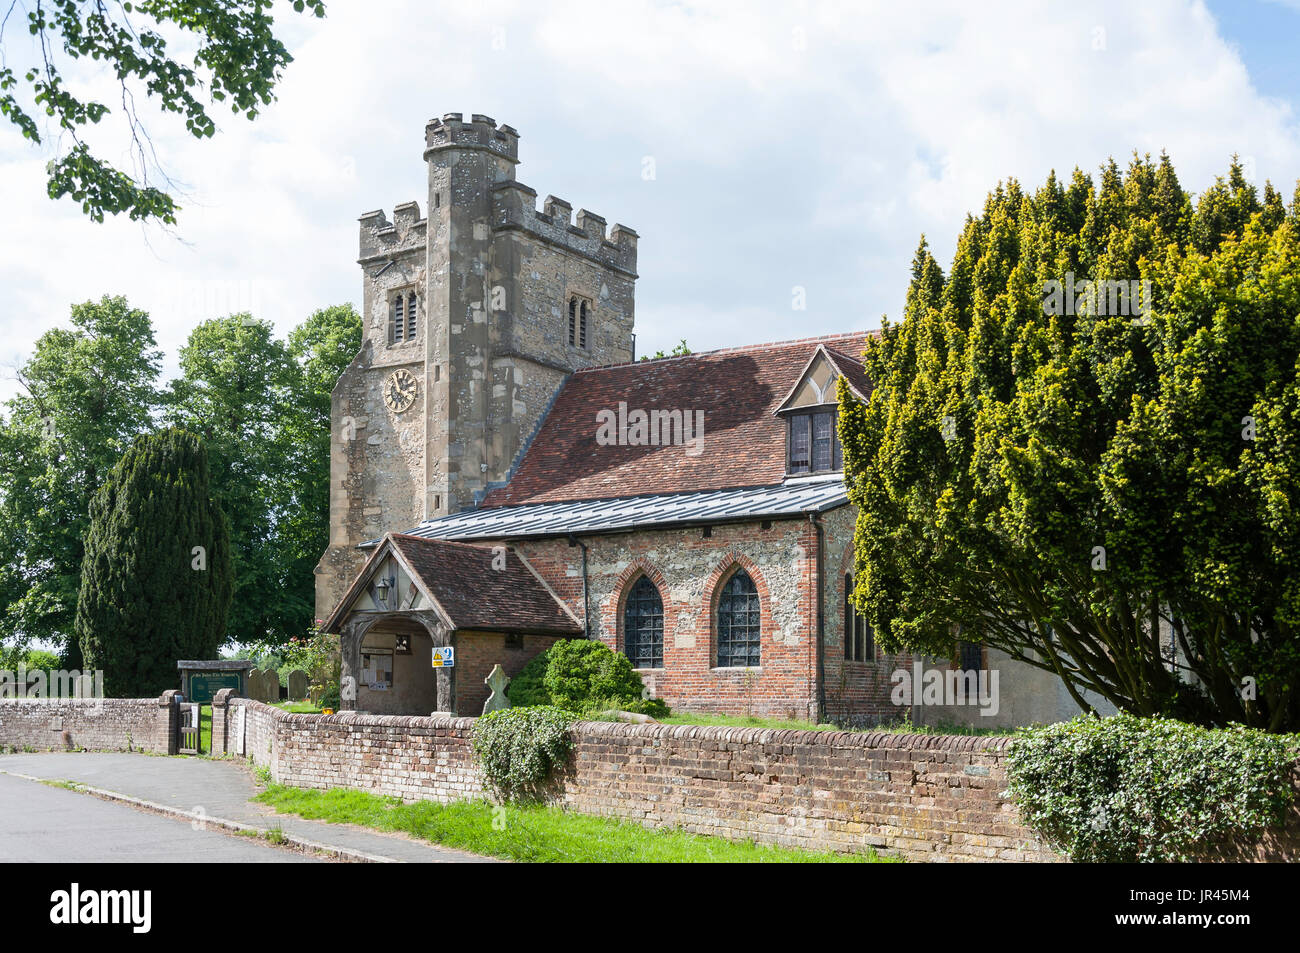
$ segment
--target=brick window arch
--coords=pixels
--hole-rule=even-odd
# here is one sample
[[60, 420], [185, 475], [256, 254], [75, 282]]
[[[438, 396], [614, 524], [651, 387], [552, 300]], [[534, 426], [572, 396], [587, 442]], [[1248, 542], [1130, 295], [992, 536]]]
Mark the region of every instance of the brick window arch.
[[629, 590], [624, 606], [623, 618], [624, 650], [635, 668], [663, 668], [663, 630], [664, 616], [663, 603], [658, 589], [647, 575], [641, 574]]
[[721, 588], [716, 608], [717, 652], [717, 667], [736, 667], [757, 666], [761, 665], [761, 607], [758, 589], [747, 571], [738, 567]]

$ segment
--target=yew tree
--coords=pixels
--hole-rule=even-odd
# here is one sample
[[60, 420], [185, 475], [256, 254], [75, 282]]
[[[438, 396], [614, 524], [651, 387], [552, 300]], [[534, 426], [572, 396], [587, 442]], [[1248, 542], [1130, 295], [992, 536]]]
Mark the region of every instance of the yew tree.
[[947, 656], [958, 639], [980, 642], [1059, 676], [1085, 710], [1090, 692], [1136, 714], [1164, 714], [1207, 725], [1238, 722], [1282, 732], [1300, 728], [1300, 190], [1288, 206], [1269, 184], [1261, 196], [1236, 163], [1196, 200], [1182, 189], [1170, 160], [1135, 156], [1125, 171], [1110, 161], [1096, 182], [1076, 169], [1067, 185], [1053, 175], [1031, 195], [1012, 179], [989, 194], [980, 214], [968, 217], [946, 275], [923, 240], [916, 254], [903, 317], [866, 342], [865, 359], [875, 387], [865, 404], [840, 387], [840, 430], [850, 499], [857, 504], [855, 602], [871, 619], [883, 648]]
[[140, 437], [115, 466], [91, 503], [75, 626], [87, 669], [103, 669], [105, 688], [110, 697], [143, 697], [157, 694], [175, 682], [177, 660], [213, 658], [225, 640], [232, 590], [230, 543], [226, 518], [210, 493], [207, 451], [201, 438], [174, 428]]

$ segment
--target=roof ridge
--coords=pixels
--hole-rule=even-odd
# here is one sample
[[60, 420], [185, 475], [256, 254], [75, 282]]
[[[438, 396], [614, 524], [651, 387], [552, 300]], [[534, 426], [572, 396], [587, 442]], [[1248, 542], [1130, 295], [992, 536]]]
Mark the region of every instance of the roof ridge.
[[862, 339], [876, 332], [872, 330], [863, 330], [784, 340], [726, 347], [712, 350], [695, 352], [685, 355], [671, 355], [660, 358], [648, 358], [626, 362], [589, 366], [576, 369], [573, 373], [577, 374], [633, 366], [645, 366], [702, 357], [731, 353], [742, 353], [793, 346], [843, 340]]
[[488, 547], [460, 541], [435, 538], [433, 537], [421, 536], [410, 533], [393, 533], [391, 532], [387, 534], [395, 539], [410, 540], [422, 543], [435, 542], [449, 544], [455, 546], [473, 548], [477, 550], [488, 550]]

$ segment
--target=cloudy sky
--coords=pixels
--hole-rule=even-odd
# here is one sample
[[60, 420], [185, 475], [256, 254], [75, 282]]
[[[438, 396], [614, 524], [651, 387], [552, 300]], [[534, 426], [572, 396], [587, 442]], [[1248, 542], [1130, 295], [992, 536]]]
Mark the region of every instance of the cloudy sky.
[[[923, 232], [947, 262], [962, 221], [997, 181], [1010, 175], [1035, 186], [1052, 170], [1094, 169], [1108, 157], [1169, 150], [1186, 189], [1202, 190], [1237, 152], [1259, 185], [1269, 178], [1289, 197], [1300, 170], [1300, 68], [1292, 48], [1300, 29], [1300, 2], [932, 3], [679, 3], [620, 0], [467, 3], [329, 0], [323, 21], [284, 13], [279, 32], [294, 55], [275, 104], [253, 123], [219, 112], [217, 138], [196, 143], [172, 119], [145, 112], [164, 171], [183, 188], [180, 227], [166, 231], [121, 221], [91, 224], [71, 201], [52, 202], [45, 196], [44, 165], [52, 153], [31, 147], [6, 123], [0, 133], [0, 399], [13, 393], [12, 372], [42, 332], [67, 320], [69, 304], [111, 292], [151, 312], [171, 372], [177, 350], [197, 321], [247, 309], [286, 332], [317, 307], [360, 299], [356, 218], [365, 211], [425, 197], [423, 126], [445, 112], [485, 113], [520, 130], [521, 181], [636, 229], [641, 235], [637, 300], [638, 347], [643, 354], [685, 339], [696, 350], [870, 327], [899, 312], [913, 250]], [[106, 158], [127, 160], [108, 117], [102, 136]], [[20, 65], [27, 53], [11, 29], [4, 42], [9, 65]], [[805, 289], [807, 310], [791, 308], [795, 288]]]

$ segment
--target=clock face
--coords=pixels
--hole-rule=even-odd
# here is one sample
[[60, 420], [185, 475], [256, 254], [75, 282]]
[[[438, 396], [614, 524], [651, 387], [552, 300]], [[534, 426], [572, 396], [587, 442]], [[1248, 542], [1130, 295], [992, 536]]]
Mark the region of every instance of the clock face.
[[415, 400], [418, 389], [418, 381], [408, 370], [400, 369], [390, 375], [383, 386], [383, 396], [385, 404], [389, 409], [397, 413], [402, 413], [411, 407]]

